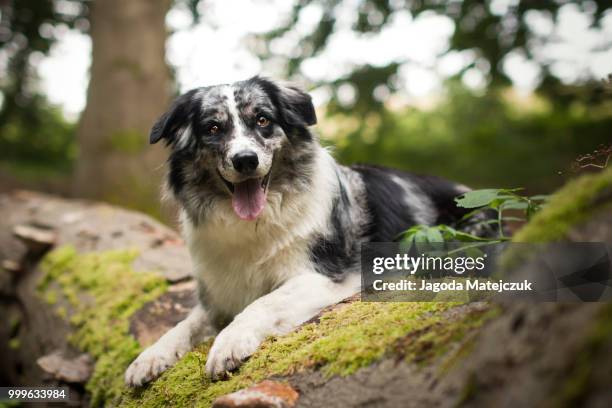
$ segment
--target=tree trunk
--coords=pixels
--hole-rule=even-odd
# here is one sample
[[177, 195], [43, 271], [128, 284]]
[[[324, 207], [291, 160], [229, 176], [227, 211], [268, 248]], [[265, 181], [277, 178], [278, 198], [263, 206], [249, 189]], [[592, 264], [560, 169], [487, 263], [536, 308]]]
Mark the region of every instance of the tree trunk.
[[165, 60], [165, 43], [167, 35], [165, 17], [172, 0], [95, 0], [91, 7], [92, 66], [86, 106], [77, 129], [79, 152], [76, 169], [74, 191], [78, 196], [103, 199], [153, 213], [157, 213], [160, 179], [162, 174], [161, 165], [164, 159], [163, 149], [158, 146], [148, 147], [148, 133], [153, 123], [167, 107], [172, 91], [172, 78]]

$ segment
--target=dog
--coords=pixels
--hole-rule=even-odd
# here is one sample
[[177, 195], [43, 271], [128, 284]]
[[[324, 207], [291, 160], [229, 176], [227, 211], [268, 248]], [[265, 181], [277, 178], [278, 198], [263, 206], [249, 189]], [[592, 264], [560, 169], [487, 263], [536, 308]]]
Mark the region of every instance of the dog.
[[453, 198], [469, 190], [465, 186], [432, 176], [421, 176], [387, 168], [362, 165], [346, 167], [337, 163], [308, 128], [318, 122], [311, 97], [298, 88], [259, 77], [235, 83], [194, 89], [177, 98], [169, 110], [160, 117], [151, 130], [150, 143], [164, 142], [170, 149], [166, 187], [170, 196], [179, 203], [181, 227], [193, 261], [193, 272], [198, 285], [198, 304], [186, 318], [138, 356], [124, 373], [127, 386], [140, 386], [156, 378], [195, 346], [218, 331], [208, 355], [205, 372], [214, 380], [222, 379], [249, 357], [268, 336], [286, 334], [325, 308], [360, 291], [360, 245], [365, 242], [395, 241], [401, 233], [413, 225], [452, 224], [466, 213], [456, 206]]

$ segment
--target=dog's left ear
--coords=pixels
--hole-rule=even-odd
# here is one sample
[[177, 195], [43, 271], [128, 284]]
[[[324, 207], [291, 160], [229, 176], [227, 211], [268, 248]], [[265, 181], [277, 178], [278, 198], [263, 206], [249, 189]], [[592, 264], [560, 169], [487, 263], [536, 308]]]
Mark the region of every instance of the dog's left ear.
[[261, 87], [276, 104], [284, 126], [288, 128], [299, 128], [304, 129], [317, 123], [317, 119], [311, 96], [295, 86], [279, 83], [263, 77], [255, 76], [248, 81]]
[[149, 138], [150, 144], [154, 144], [163, 138], [168, 146], [176, 141], [189, 125], [190, 121], [190, 103], [196, 90], [193, 90], [178, 97], [173, 103], [169, 110], [160, 117], [152, 127]]
[[317, 123], [317, 119], [315, 110], [311, 96], [300, 89], [293, 86], [278, 85], [279, 94], [279, 102], [281, 106], [281, 113], [288, 124], [295, 127], [304, 127], [311, 126]]

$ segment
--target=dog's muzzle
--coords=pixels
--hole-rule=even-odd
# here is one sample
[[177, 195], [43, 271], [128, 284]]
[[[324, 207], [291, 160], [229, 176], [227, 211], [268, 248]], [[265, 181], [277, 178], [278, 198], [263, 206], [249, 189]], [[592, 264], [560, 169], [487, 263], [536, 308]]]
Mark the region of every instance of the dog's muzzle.
[[266, 202], [271, 170], [263, 177], [252, 177], [239, 182], [233, 183], [224, 178], [219, 171], [218, 173], [232, 195], [232, 206], [237, 216], [242, 220], [251, 221], [257, 219], [264, 209]]

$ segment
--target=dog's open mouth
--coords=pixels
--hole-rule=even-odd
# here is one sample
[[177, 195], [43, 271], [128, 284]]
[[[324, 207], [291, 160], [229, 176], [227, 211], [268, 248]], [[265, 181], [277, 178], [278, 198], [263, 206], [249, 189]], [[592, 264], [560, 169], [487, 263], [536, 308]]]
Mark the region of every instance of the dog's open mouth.
[[266, 176], [258, 178], [253, 178], [237, 183], [232, 183], [225, 179], [219, 172], [219, 175], [226, 185], [232, 194], [232, 207], [239, 218], [250, 221], [255, 220], [262, 212], [265, 206], [267, 196], [268, 186], [270, 178], [270, 171]]

